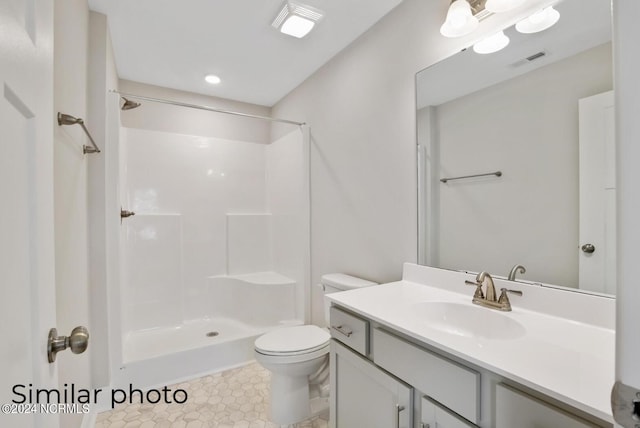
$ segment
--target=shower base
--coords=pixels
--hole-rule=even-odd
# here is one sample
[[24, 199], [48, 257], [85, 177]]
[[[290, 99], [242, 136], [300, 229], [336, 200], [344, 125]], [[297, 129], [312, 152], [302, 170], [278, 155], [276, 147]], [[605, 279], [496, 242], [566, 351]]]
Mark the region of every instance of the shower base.
[[254, 341], [258, 336], [283, 325], [254, 327], [227, 318], [209, 318], [200, 320], [190, 321], [178, 326], [130, 332], [125, 336], [123, 346], [123, 363], [118, 372], [113, 375], [113, 387], [118, 388], [133, 386], [137, 388], [149, 388], [161, 386], [240, 366], [254, 360]]

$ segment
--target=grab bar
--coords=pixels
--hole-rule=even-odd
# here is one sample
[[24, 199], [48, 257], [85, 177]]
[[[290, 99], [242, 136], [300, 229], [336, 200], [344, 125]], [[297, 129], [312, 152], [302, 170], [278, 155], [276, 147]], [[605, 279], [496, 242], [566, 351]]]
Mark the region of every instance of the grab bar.
[[446, 178], [442, 178], [440, 181], [443, 183], [447, 183], [448, 181], [455, 180], [478, 177], [494, 175], [498, 177], [502, 177], [502, 173], [501, 171], [497, 171], [495, 172], [487, 173], [463, 176]]
[[88, 137], [92, 145], [92, 147], [83, 144], [83, 153], [86, 154], [96, 153], [100, 153], [101, 151], [96, 144], [85, 125], [83, 119], [74, 117], [70, 115], [58, 112], [57, 118], [59, 126], [66, 125], [70, 125], [79, 124], [82, 128]]

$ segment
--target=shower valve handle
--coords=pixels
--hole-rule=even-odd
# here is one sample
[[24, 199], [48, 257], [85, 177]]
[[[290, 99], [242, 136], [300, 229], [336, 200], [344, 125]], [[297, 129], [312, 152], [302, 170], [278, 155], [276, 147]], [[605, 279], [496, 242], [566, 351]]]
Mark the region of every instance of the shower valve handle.
[[120, 214], [121, 218], [127, 218], [135, 215], [135, 212], [131, 211], [125, 210], [121, 208], [121, 210]]

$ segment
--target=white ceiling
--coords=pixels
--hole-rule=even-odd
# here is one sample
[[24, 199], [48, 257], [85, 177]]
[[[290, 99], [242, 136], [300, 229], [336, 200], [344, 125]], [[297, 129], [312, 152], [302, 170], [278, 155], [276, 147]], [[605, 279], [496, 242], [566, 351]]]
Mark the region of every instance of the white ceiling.
[[[298, 39], [279, 33], [271, 24], [285, 0], [89, 0], [90, 8], [107, 15], [113, 43], [119, 78], [267, 106], [272, 106], [401, 2], [403, 0], [301, 0], [305, 4], [315, 7], [325, 12], [325, 16], [308, 36]], [[203, 81], [206, 74], [217, 74], [223, 82], [214, 86]]]

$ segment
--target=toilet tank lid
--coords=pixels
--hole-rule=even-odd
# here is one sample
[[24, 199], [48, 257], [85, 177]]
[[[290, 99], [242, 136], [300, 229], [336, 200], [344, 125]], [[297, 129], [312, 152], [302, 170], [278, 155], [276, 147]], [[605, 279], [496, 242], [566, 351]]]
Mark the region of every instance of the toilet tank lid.
[[377, 283], [352, 276], [340, 273], [333, 273], [329, 274], [326, 274], [322, 276], [320, 281], [322, 285], [330, 286], [342, 290], [348, 290], [376, 285]]

